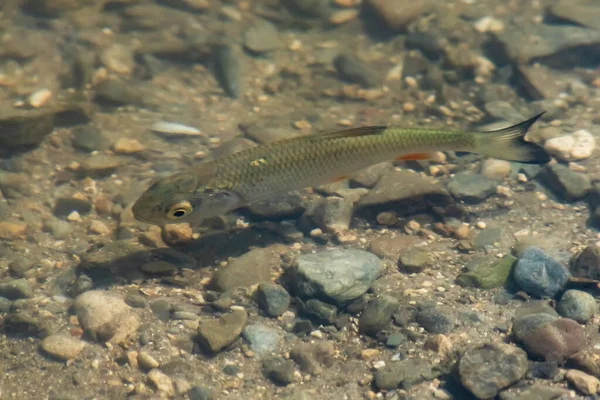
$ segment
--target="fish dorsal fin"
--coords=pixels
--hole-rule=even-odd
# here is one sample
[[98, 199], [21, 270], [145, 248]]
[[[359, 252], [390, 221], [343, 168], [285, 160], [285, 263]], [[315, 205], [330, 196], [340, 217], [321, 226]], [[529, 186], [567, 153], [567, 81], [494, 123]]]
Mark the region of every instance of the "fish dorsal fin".
[[347, 129], [331, 132], [319, 133], [311, 136], [312, 139], [316, 140], [333, 139], [355, 137], [375, 135], [383, 133], [387, 128], [387, 126], [366, 126], [360, 127]]

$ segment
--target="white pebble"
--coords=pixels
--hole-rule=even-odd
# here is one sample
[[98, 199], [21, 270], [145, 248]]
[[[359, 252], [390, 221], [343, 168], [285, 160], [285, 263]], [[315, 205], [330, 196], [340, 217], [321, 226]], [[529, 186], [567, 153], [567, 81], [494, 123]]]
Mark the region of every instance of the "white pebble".
[[487, 32], [499, 32], [504, 30], [504, 24], [502, 21], [489, 16], [481, 18], [475, 22], [474, 26], [477, 31], [482, 33]]
[[48, 89], [41, 89], [36, 91], [30, 95], [28, 101], [31, 106], [35, 108], [39, 108], [46, 104], [51, 97], [52, 96], [52, 92]]
[[164, 121], [160, 121], [152, 125], [151, 129], [156, 132], [161, 133], [175, 135], [201, 135], [201, 131], [199, 129], [178, 123]]
[[569, 135], [565, 135], [550, 139], [545, 143], [544, 148], [550, 153], [563, 160], [580, 160], [588, 158], [591, 156], [596, 145], [595, 140], [591, 133], [587, 130], [581, 129]]

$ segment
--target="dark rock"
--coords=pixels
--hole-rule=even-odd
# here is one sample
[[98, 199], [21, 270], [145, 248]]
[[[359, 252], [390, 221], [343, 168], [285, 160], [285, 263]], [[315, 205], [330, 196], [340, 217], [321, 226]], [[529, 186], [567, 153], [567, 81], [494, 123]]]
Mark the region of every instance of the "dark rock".
[[448, 189], [453, 196], [458, 200], [468, 203], [479, 203], [495, 193], [498, 181], [487, 178], [482, 175], [467, 171], [456, 174], [450, 181], [448, 185]]
[[450, 333], [454, 326], [454, 318], [450, 316], [447, 312], [443, 312], [434, 307], [427, 307], [422, 310], [418, 311], [415, 317], [417, 323], [430, 333], [439, 334], [446, 334]]
[[243, 331], [243, 337], [249, 342], [251, 350], [260, 356], [274, 352], [277, 348], [282, 337], [282, 332], [278, 329], [259, 324], [252, 324], [246, 326]]
[[291, 299], [289, 293], [282, 287], [273, 283], [262, 283], [258, 285], [257, 295], [257, 302], [259, 306], [268, 316], [277, 317], [283, 314], [289, 307]]
[[459, 362], [458, 371], [461, 383], [472, 393], [479, 399], [487, 399], [495, 397], [499, 391], [509, 386], [518, 381], [525, 376], [528, 366], [527, 356], [525, 352], [519, 348], [510, 345], [497, 343], [489, 343], [479, 347], [468, 350], [463, 356]]
[[585, 248], [577, 257], [575, 261], [571, 263], [570, 268], [572, 274], [577, 277], [598, 280], [600, 280], [600, 247], [595, 245], [590, 245]]
[[407, 359], [407, 360], [391, 362], [387, 364], [383, 367], [375, 371], [374, 376], [374, 382], [376, 387], [381, 390], [394, 390], [400, 387], [404, 389], [407, 389], [426, 380], [431, 379], [435, 377], [432, 371], [430, 363], [425, 360], [419, 359]]
[[539, 357], [547, 361], [554, 361], [561, 363], [567, 358], [581, 350], [585, 343], [585, 334], [582, 327], [573, 320], [561, 318], [540, 326], [526, 334], [523, 339], [523, 345], [530, 356]]
[[356, 83], [366, 88], [376, 86], [375, 78], [371, 73], [370, 68], [357, 58], [349, 55], [340, 55], [334, 59], [334, 65], [338, 74], [342, 79], [351, 83]]
[[550, 257], [540, 249], [533, 247], [529, 247], [524, 250], [516, 264], [513, 274], [514, 279], [518, 286], [528, 294], [538, 297], [552, 297], [561, 290], [568, 281], [570, 273], [565, 267]]
[[358, 325], [359, 331], [371, 336], [375, 336], [389, 325], [392, 320], [392, 316], [399, 306], [398, 300], [390, 296], [383, 295], [369, 302], [359, 319]]
[[413, 247], [404, 253], [399, 257], [398, 264], [399, 268], [402, 272], [411, 273], [418, 273], [427, 267], [430, 263], [430, 255], [426, 248], [422, 247]]
[[203, 347], [213, 353], [217, 353], [234, 342], [239, 336], [246, 325], [247, 313], [242, 309], [237, 309], [213, 321], [201, 322], [198, 328], [198, 334], [197, 339]]
[[457, 278], [457, 283], [462, 286], [471, 286], [485, 289], [489, 289], [503, 286], [507, 281], [510, 275], [511, 270], [517, 259], [515, 257], [508, 255], [499, 260], [491, 262], [483, 259], [479, 260], [475, 260], [467, 264], [467, 272], [461, 273]]
[[295, 371], [294, 364], [291, 360], [287, 360], [281, 357], [268, 357], [263, 362], [263, 370], [265, 375], [275, 383], [282, 385], [288, 385], [294, 381], [294, 373]]
[[279, 255], [270, 249], [259, 248], [254, 249], [234, 260], [224, 267], [218, 269], [214, 275], [212, 283], [217, 290], [226, 291], [238, 287], [246, 287], [263, 282], [268, 282], [271, 278], [271, 267], [279, 264]]
[[74, 127], [73, 132], [72, 147], [88, 152], [99, 151], [105, 150], [110, 148], [111, 144], [110, 140], [105, 136], [101, 130], [96, 127], [89, 125]]
[[556, 309], [561, 316], [571, 319], [584, 324], [592, 318], [598, 312], [598, 307], [595, 298], [588, 293], [578, 290], [567, 290], [562, 296], [560, 300], [557, 304]]
[[566, 166], [561, 164], [555, 164], [546, 167], [539, 176], [540, 180], [560, 198], [566, 201], [577, 201], [583, 199], [592, 189], [591, 181], [587, 175], [573, 171]]

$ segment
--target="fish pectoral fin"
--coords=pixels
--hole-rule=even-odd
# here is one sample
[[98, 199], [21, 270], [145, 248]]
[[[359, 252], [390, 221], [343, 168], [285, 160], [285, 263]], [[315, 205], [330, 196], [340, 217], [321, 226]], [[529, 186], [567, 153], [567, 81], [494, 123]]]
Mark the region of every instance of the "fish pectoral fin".
[[344, 138], [365, 136], [381, 134], [388, 128], [385, 126], [365, 126], [363, 127], [354, 128], [331, 132], [319, 133], [311, 136], [311, 138], [315, 140], [330, 139]]
[[403, 161], [422, 160], [428, 160], [437, 158], [435, 153], [426, 153], [422, 152], [424, 153], [416, 153], [404, 154], [396, 158], [397, 161]]

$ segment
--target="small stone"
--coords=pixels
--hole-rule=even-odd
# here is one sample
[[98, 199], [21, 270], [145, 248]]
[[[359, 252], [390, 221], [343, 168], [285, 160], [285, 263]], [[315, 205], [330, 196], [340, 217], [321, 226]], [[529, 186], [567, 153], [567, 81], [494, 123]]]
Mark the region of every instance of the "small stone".
[[65, 217], [67, 218], [66, 219], [71, 222], [82, 222], [82, 218], [78, 211], [73, 211]]
[[153, 383], [157, 390], [167, 396], [174, 396], [175, 392], [173, 382], [171, 378], [158, 369], [153, 369], [147, 375], [149, 380]]
[[361, 352], [361, 356], [362, 360], [367, 361], [371, 361], [380, 356], [380, 351], [377, 349], [366, 349]]
[[89, 231], [92, 233], [100, 235], [107, 236], [112, 234], [112, 230], [102, 222], [97, 220], [95, 220], [90, 223]]
[[158, 261], [151, 261], [142, 265], [140, 268], [143, 271], [149, 274], [162, 275], [172, 275], [176, 274], [179, 270], [177, 266], [169, 262], [157, 260]]
[[406, 342], [408, 339], [405, 335], [399, 332], [396, 332], [389, 335], [386, 341], [386, 346], [390, 348], [395, 348]]
[[472, 262], [467, 264], [468, 271], [460, 274], [457, 278], [457, 283], [463, 286], [471, 286], [486, 289], [490, 289], [503, 286], [507, 281], [510, 275], [511, 270], [517, 259], [514, 257], [509, 255], [491, 263], [486, 260], [475, 260]]
[[333, 25], [340, 25], [346, 23], [355, 19], [359, 14], [359, 10], [350, 9], [348, 10], [339, 10], [332, 13], [329, 17], [328, 21]]
[[600, 380], [597, 378], [579, 370], [571, 369], [566, 372], [565, 376], [566, 380], [574, 386], [581, 392], [586, 395], [592, 395], [597, 394], [600, 386]]
[[448, 334], [454, 328], [454, 319], [447, 312], [443, 312], [434, 307], [427, 307], [424, 309], [419, 311], [415, 316], [416, 322], [429, 332], [436, 334]]
[[573, 320], [562, 318], [547, 323], [540, 326], [526, 334], [523, 339], [523, 345], [527, 351], [531, 356], [540, 357], [547, 361], [554, 361], [561, 363], [567, 358], [581, 350], [585, 343], [585, 334], [582, 327]]
[[217, 290], [222, 291], [226, 291], [238, 287], [248, 287], [263, 282], [267, 282], [271, 280], [271, 268], [279, 265], [280, 260], [278, 254], [274, 250], [267, 248], [256, 248], [232, 261], [224, 267], [218, 269], [213, 276], [212, 283]]
[[415, 358], [401, 361], [397, 361], [391, 362], [376, 370], [374, 374], [374, 383], [377, 388], [381, 390], [394, 390], [400, 387], [407, 390], [411, 387], [429, 379], [433, 379], [433, 374], [430, 363], [425, 360]]
[[137, 139], [128, 138], [120, 138], [115, 142], [113, 146], [113, 150], [118, 154], [123, 154], [127, 155], [137, 153], [145, 150], [147, 148], [141, 143]]
[[2, 221], [0, 223], [0, 239], [5, 240], [13, 240], [24, 239], [26, 235], [28, 228], [27, 224]]
[[201, 322], [198, 328], [198, 340], [202, 346], [213, 353], [217, 353], [234, 342], [242, 332], [247, 320], [247, 313], [242, 309], [237, 309], [216, 320], [205, 322]]
[[274, 382], [278, 384], [285, 385], [292, 383], [295, 379], [295, 370], [293, 362], [285, 359], [281, 357], [268, 357], [263, 362], [263, 370], [265, 375]]
[[400, 270], [407, 273], [418, 273], [427, 267], [430, 263], [430, 255], [426, 248], [422, 247], [414, 247], [400, 256], [398, 263]]
[[193, 386], [188, 393], [190, 400], [209, 400], [213, 399], [213, 397], [210, 389], [208, 389], [198, 386]]
[[575, 161], [589, 158], [593, 153], [596, 144], [593, 136], [588, 130], [581, 129], [569, 135], [561, 136], [549, 139], [544, 144], [544, 148], [551, 154], [564, 161]]
[[397, 0], [369, 0], [367, 3], [373, 8], [390, 29], [395, 30], [405, 30], [411, 22], [415, 20], [428, 9], [427, 2], [420, 0], [411, 1]]
[[71, 197], [67, 197], [65, 198], [58, 198], [56, 201], [53, 212], [55, 216], [60, 217], [65, 217], [69, 215], [74, 211], [80, 214], [86, 214], [90, 212], [92, 208], [92, 205], [90, 201], [86, 199]]
[[351, 221], [353, 210], [353, 206], [351, 202], [340, 197], [327, 197], [320, 200], [308, 216], [324, 231], [333, 233], [338, 232], [342, 232], [348, 230]]
[[16, 279], [0, 282], [0, 297], [6, 298], [10, 300], [15, 300], [28, 298], [32, 298], [34, 295], [33, 291], [27, 279], [21, 278], [23, 279]]
[[317, 375], [323, 372], [323, 366], [330, 366], [332, 363], [332, 358], [335, 353], [333, 343], [324, 341], [318, 341], [314, 343], [303, 343], [293, 348], [290, 353], [290, 357], [300, 366], [302, 370], [311, 374]]
[[168, 224], [164, 225], [162, 237], [166, 244], [179, 244], [186, 243], [191, 241], [193, 237], [193, 231], [190, 225], [186, 223], [179, 224]]
[[503, 160], [493, 159], [489, 159], [484, 161], [482, 165], [481, 174], [487, 178], [495, 180], [501, 180], [505, 178], [510, 174], [511, 170], [511, 163], [507, 161]]
[[558, 262], [551, 258], [539, 248], [529, 247], [524, 250], [516, 264], [513, 274], [514, 279], [518, 286], [527, 293], [533, 296], [540, 297], [552, 297], [561, 290], [568, 281], [570, 274], [568, 270]]
[[259, 19], [252, 24], [244, 34], [244, 44], [246, 48], [252, 52], [259, 53], [264, 53], [282, 48], [283, 44], [279, 36], [279, 33], [274, 25], [265, 20]]
[[518, 381], [525, 376], [528, 368], [527, 356], [525, 352], [517, 347], [505, 344], [495, 343], [489, 343], [476, 348], [469, 349], [464, 355], [459, 362], [458, 371], [461, 383], [472, 393], [479, 399], [487, 399], [495, 397], [499, 391], [509, 386]]
[[80, 340], [60, 334], [54, 334], [43, 339], [40, 344], [41, 349], [48, 354], [58, 359], [66, 361], [76, 358], [81, 351], [86, 347], [86, 343]]
[[249, 342], [251, 350], [260, 356], [275, 352], [282, 338], [282, 332], [278, 329], [259, 324], [252, 324], [246, 326], [243, 331], [244, 338]]
[[166, 299], [158, 299], [150, 302], [150, 308], [155, 316], [160, 320], [164, 322], [169, 321], [173, 307], [170, 301]]
[[157, 360], [148, 353], [144, 351], [142, 351], [138, 354], [137, 359], [137, 361], [141, 367], [147, 370], [152, 370], [150, 369], [158, 368], [160, 364]]
[[596, 314], [598, 310], [597, 304], [595, 299], [591, 294], [578, 290], [567, 290], [562, 296], [560, 300], [557, 304], [556, 309], [561, 316], [571, 319], [584, 324]]
[[587, 278], [596, 280], [600, 280], [600, 246], [594, 244], [586, 247], [577, 257], [574, 263], [570, 265], [571, 272], [575, 277]]
[[111, 145], [111, 143], [107, 136], [99, 129], [90, 125], [82, 125], [84, 126], [79, 126], [73, 129], [73, 134], [72, 145], [74, 148], [88, 152], [107, 150]]
[[542, 183], [552, 190], [558, 197], [567, 201], [575, 201], [583, 199], [588, 194], [592, 188], [592, 185], [590, 179], [587, 175], [573, 171], [567, 166], [559, 164], [554, 164], [545, 167], [540, 176]]
[[446, 357], [450, 355], [452, 351], [453, 346], [451, 340], [445, 335], [441, 334], [437, 334], [428, 338], [424, 344], [424, 348], [430, 350], [434, 351], [441, 355], [442, 357]]
[[107, 155], [100, 153], [99, 154], [95, 154], [85, 158], [85, 159], [81, 164], [81, 171], [85, 174], [89, 176], [98, 177], [106, 176], [112, 174], [118, 166], [119, 167], [122, 163], [121, 157]]
[[116, 344], [120, 343], [137, 331], [140, 324], [139, 317], [130, 311], [130, 307], [120, 298], [115, 295], [110, 294], [101, 290], [91, 290], [81, 294], [75, 299], [74, 308], [76, 314], [83, 329], [94, 339], [100, 341], [109, 341]]
[[294, 277], [293, 284], [300, 294], [307, 297], [321, 297], [340, 305], [344, 305], [359, 297], [367, 291], [376, 279], [383, 271], [382, 262], [373, 254], [360, 250], [339, 250], [323, 251], [312, 254], [302, 254], [298, 256], [292, 271]]
[[262, 283], [258, 285], [257, 295], [257, 302], [259, 306], [268, 316], [277, 317], [283, 314], [288, 308], [290, 304], [291, 298], [288, 292], [282, 287], [273, 283]]
[[334, 65], [340, 78], [350, 83], [356, 83], [365, 88], [373, 87], [377, 85], [374, 77], [371, 72], [371, 69], [360, 60], [353, 56], [347, 55], [340, 55], [334, 59]]
[[404, 235], [397, 235], [392, 237], [386, 236], [376, 238], [369, 244], [368, 251], [369, 251], [378, 256], [384, 258], [388, 258], [395, 262], [398, 262], [400, 256], [414, 247], [419, 244], [424, 243], [420, 238], [414, 236]]
[[131, 75], [136, 65], [132, 49], [124, 45], [117, 43], [112, 43], [101, 51], [99, 59], [107, 68], [116, 73], [122, 75]]
[[490, 179], [482, 175], [467, 171], [456, 174], [450, 181], [448, 185], [448, 189], [453, 196], [458, 200], [468, 203], [479, 203], [495, 193], [498, 182], [496, 180]]
[[376, 336], [379, 332], [387, 327], [391, 322], [393, 313], [398, 309], [399, 305], [398, 300], [390, 296], [383, 295], [368, 303], [365, 309], [360, 316], [358, 325], [359, 331], [371, 336]]
[[310, 299], [306, 301], [304, 311], [309, 314], [317, 318], [321, 323], [326, 324], [332, 324], [335, 322], [337, 315], [337, 310], [336, 306], [316, 299]]

